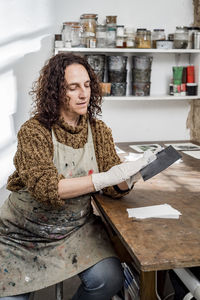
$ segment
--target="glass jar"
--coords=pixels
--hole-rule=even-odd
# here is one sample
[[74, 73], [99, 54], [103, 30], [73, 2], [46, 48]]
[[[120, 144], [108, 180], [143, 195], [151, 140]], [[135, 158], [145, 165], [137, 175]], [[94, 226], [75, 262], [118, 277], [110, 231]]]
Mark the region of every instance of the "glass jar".
[[106, 24], [117, 24], [117, 16], [106, 16]]
[[60, 34], [55, 34], [54, 37], [54, 42], [55, 48], [59, 48], [64, 46], [64, 44], [62, 39], [62, 35]]
[[71, 25], [71, 46], [74, 47], [80, 47], [81, 41], [81, 26], [79, 25]]
[[122, 36], [117, 36], [116, 39], [116, 48], [126, 48], [126, 36], [124, 35]]
[[163, 29], [153, 29], [152, 38], [152, 48], [156, 48], [156, 41], [159, 40], [165, 40], [166, 38], [165, 34], [165, 30]]
[[188, 45], [188, 31], [187, 27], [183, 26], [177, 26], [176, 29], [174, 36], [174, 48], [177, 49], [186, 49]]
[[106, 29], [106, 44], [108, 48], [112, 48], [116, 47], [116, 25], [114, 24], [107, 24]]
[[135, 32], [133, 28], [125, 28], [125, 34], [126, 38], [125, 42], [126, 44], [126, 48], [134, 48], [135, 46]]
[[139, 29], [137, 29], [136, 38], [135, 37], [136, 44], [136, 48], [151, 48], [151, 31], [141, 28]]
[[116, 35], [119, 36], [123, 36], [124, 34], [124, 25], [117, 25], [116, 30]]
[[80, 25], [79, 22], [65, 22], [63, 23], [62, 34], [62, 38], [64, 45], [64, 47], [68, 47], [67, 48], [72, 46], [72, 26], [78, 26]]
[[193, 49], [195, 48], [194, 45], [194, 38], [195, 34], [199, 32], [200, 30], [200, 28], [198, 27], [190, 27], [186, 28], [188, 29], [188, 44], [187, 48], [189, 49]]
[[82, 33], [81, 35], [82, 39], [81, 44], [86, 47], [87, 45], [87, 38], [90, 37], [95, 37], [96, 35], [96, 28], [98, 16], [97, 14], [82, 14], [80, 17], [80, 22], [82, 29]]
[[98, 48], [102, 48], [106, 47], [106, 25], [100, 25], [100, 24], [96, 26], [96, 40], [97, 46]]

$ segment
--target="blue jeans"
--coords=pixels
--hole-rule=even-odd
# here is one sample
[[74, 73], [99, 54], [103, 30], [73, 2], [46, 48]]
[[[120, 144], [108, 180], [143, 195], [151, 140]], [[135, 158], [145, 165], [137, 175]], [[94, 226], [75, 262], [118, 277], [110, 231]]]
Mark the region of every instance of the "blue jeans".
[[109, 300], [122, 288], [124, 280], [122, 267], [120, 262], [118, 258], [114, 257], [110, 257], [102, 260], [93, 266], [79, 274], [79, 276], [82, 282], [75, 295], [73, 296], [72, 300]]
[[[80, 273], [79, 276], [82, 282], [76, 293], [71, 300], [109, 300], [122, 288], [124, 279], [123, 275], [123, 271], [119, 259], [115, 257], [111, 257], [104, 259], [93, 266]], [[22, 294], [24, 295], [13, 296], [0, 298], [2, 300], [28, 300], [30, 294]]]

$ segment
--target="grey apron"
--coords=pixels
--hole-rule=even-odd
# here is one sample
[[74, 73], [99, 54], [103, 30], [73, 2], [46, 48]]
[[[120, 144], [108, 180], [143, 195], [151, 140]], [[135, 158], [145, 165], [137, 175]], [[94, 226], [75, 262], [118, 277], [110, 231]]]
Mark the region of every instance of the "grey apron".
[[[66, 199], [64, 207], [52, 210], [33, 198], [25, 188], [17, 192], [12, 192], [2, 207], [0, 213], [0, 297], [11, 295], [16, 295], [41, 289], [64, 280], [75, 275], [93, 265], [104, 258], [116, 255], [111, 245], [108, 237], [100, 218], [93, 214], [91, 203], [91, 195], [86, 195], [70, 199]], [[83, 176], [98, 171], [90, 125], [88, 124], [88, 139], [83, 148], [77, 149], [62, 144], [57, 141], [52, 130], [52, 136], [54, 147], [54, 163], [57, 168], [59, 173], [61, 173], [67, 178]]]

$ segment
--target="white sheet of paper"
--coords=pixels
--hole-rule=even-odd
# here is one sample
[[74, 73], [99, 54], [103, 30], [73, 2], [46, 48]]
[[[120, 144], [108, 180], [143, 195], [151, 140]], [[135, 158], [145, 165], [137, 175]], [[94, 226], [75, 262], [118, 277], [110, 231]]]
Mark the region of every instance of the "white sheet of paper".
[[115, 149], [118, 154], [121, 154], [126, 152], [124, 151], [117, 146], [115, 144]]
[[151, 150], [155, 150], [161, 146], [158, 144], [139, 144], [137, 145], [129, 145], [129, 147], [138, 152], [141, 152], [142, 153], [149, 149]]
[[197, 159], [200, 159], [200, 151], [184, 151], [182, 152], [193, 157]]
[[148, 206], [144, 207], [127, 209], [129, 218], [131, 217], [140, 219], [151, 218], [174, 218], [178, 219], [181, 214], [178, 210], [174, 209], [171, 205], [165, 204], [161, 204], [163, 205], [158, 205]]
[[189, 143], [191, 142], [187, 143], [180, 143], [164, 144], [167, 146], [171, 145], [172, 146], [177, 150], [182, 151], [196, 150], [200, 150], [200, 146], [193, 143]]

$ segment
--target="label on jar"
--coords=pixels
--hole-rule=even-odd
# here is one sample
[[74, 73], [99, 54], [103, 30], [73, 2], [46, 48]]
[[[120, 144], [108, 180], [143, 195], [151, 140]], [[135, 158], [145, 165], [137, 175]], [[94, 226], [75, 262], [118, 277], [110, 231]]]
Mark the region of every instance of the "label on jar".
[[116, 41], [116, 46], [119, 47], [123, 47], [123, 38], [118, 37]]
[[129, 40], [127, 39], [126, 43], [127, 47], [134, 47], [134, 41], [133, 40]]

